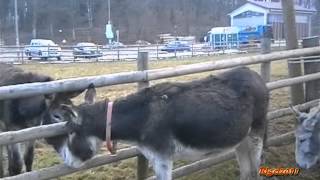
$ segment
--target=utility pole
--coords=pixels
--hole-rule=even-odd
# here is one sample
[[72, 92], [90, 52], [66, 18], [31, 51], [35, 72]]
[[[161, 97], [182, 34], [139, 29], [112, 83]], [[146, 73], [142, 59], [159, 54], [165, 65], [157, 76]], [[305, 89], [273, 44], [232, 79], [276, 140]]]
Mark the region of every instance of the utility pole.
[[110, 13], [111, 9], [111, 5], [110, 7], [111, 3], [110, 5], [110, 0], [108, 0], [108, 21], [111, 22], [111, 11]]
[[88, 32], [88, 41], [91, 41], [92, 39], [91, 35], [92, 31], [91, 33], [93, 27], [93, 23], [92, 8], [92, 0], [87, 0], [87, 6], [88, 22], [89, 27]]
[[75, 5], [75, 0], [72, 0], [72, 17], [71, 15], [72, 21], [72, 40], [75, 41], [76, 39], [75, 24], [74, 20], [75, 22], [75, 12], [76, 14]]
[[[283, 11], [283, 19], [285, 28], [286, 46], [287, 50], [298, 49], [298, 42], [296, 30], [295, 12], [294, 5], [294, 1], [290, 0], [281, 0]], [[298, 84], [296, 85], [292, 85], [290, 94], [291, 102], [292, 105], [300, 104], [304, 102], [304, 93], [303, 86], [302, 84]], [[297, 61], [290, 61], [289, 59], [288, 64], [289, 76], [292, 77], [301, 76], [302, 72], [301, 68], [301, 64]]]
[[20, 46], [19, 48], [20, 44], [19, 29], [19, 24], [18, 9], [17, 0], [14, 0], [14, 8], [15, 24], [15, 30], [16, 38], [17, 54], [17, 58], [19, 61], [20, 57]]
[[34, 38], [34, 40], [37, 36], [37, 3], [36, 1], [38, 0], [32, 0], [32, 12], [33, 10], [32, 15], [32, 38]]
[[15, 20], [15, 25], [16, 41], [16, 45], [18, 46], [20, 45], [19, 36], [19, 24], [18, 9], [17, 0], [14, 0], [14, 4]]

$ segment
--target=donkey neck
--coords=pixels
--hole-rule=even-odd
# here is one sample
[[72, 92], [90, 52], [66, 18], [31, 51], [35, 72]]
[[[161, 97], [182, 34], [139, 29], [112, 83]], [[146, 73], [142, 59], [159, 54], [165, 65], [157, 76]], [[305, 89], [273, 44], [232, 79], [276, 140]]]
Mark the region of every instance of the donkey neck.
[[[111, 140], [124, 140], [138, 142], [142, 130], [145, 123], [145, 117], [147, 110], [146, 106], [137, 104], [133, 102], [125, 100], [118, 100], [114, 102], [112, 115], [111, 132]], [[83, 105], [79, 106], [79, 110], [81, 113], [83, 122], [82, 123], [84, 128], [86, 132], [103, 140], [105, 140], [106, 130], [106, 125], [107, 103], [106, 101], [101, 101], [91, 105]]]

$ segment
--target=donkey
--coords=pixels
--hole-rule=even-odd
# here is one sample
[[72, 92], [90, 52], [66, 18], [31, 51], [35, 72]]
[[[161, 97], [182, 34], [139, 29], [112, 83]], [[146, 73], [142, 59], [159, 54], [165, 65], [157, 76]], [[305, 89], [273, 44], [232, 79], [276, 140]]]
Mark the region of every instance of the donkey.
[[[138, 92], [116, 100], [112, 103], [108, 100], [94, 102], [95, 94], [94, 86], [88, 89], [85, 96], [86, 102], [78, 106], [67, 106], [61, 111], [47, 111], [47, 123], [51, 123], [50, 116], [52, 121], [68, 121], [67, 125], [73, 130], [62, 142], [61, 136], [56, 144], [52, 144], [68, 166], [75, 167], [82, 166], [85, 161], [93, 157], [97, 152], [102, 141], [107, 140], [108, 149], [112, 151], [111, 140], [123, 140], [135, 143], [139, 149], [152, 164], [158, 180], [172, 180], [172, 165], [173, 159], [182, 155], [188, 159], [194, 156], [219, 152], [235, 148], [241, 173], [240, 180], [256, 180], [261, 178], [258, 174], [258, 169], [261, 162], [262, 149], [266, 135], [267, 120], [266, 115], [268, 107], [269, 95], [268, 90], [262, 78], [255, 72], [243, 67], [230, 70], [219, 75], [184, 83], [164, 83], [143, 89]], [[108, 120], [106, 123], [106, 115]]]
[[[59, 93], [61, 94], [49, 95], [41, 95], [30, 97], [19, 98], [7, 100], [0, 100], [0, 123], [2, 131], [13, 131], [40, 125], [41, 123], [41, 116], [49, 106], [53, 103], [56, 105], [60, 103], [63, 104], [71, 104], [70, 98], [73, 98], [73, 93]], [[29, 72], [25, 72], [21, 69], [8, 64], [4, 64], [0, 63], [0, 86], [3, 86], [20, 84], [36, 82], [47, 82], [53, 80], [51, 77], [44, 75], [37, 74]], [[34, 141], [29, 141], [27, 145], [23, 160], [22, 161], [22, 155], [20, 151], [20, 144], [12, 144], [7, 146], [8, 158], [8, 171], [10, 176], [20, 174], [22, 170], [23, 165], [23, 161], [25, 165], [27, 172], [32, 170], [33, 159], [34, 153]]]
[[295, 113], [297, 120], [297, 125], [295, 131], [296, 140], [295, 147], [295, 155], [296, 163], [302, 168], [309, 169], [316, 166], [320, 160], [320, 122], [320, 103], [319, 106], [311, 108], [310, 112], [308, 113], [301, 112], [295, 108], [291, 106], [292, 111]]

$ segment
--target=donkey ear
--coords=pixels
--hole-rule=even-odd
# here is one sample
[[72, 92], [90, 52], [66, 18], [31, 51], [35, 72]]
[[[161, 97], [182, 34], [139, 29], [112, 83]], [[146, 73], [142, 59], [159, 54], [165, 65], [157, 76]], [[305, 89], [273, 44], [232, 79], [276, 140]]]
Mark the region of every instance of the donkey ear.
[[85, 103], [89, 104], [93, 104], [95, 102], [96, 94], [96, 90], [93, 84], [90, 84], [90, 85], [87, 90], [85, 94]]
[[58, 93], [57, 96], [59, 99], [70, 99], [76, 97], [85, 91], [83, 90], [77, 90], [79, 91], [74, 91], [66, 92]]
[[77, 91], [64, 92], [53, 94], [48, 94], [44, 95], [45, 99], [45, 102], [47, 106], [51, 106], [53, 104], [58, 104], [69, 101], [71, 99], [81, 94], [84, 90], [81, 90]]
[[305, 114], [301, 112], [291, 104], [289, 106], [291, 110], [295, 115], [296, 121], [297, 124], [301, 124], [305, 118], [304, 119]]
[[297, 117], [299, 117], [301, 114], [301, 112], [291, 104], [289, 105], [291, 110], [296, 116]]
[[48, 107], [51, 105], [55, 98], [55, 95], [53, 94], [46, 94], [44, 95], [45, 99], [45, 102]]
[[71, 99], [78, 96], [79, 95], [83, 92], [85, 91], [83, 90], [77, 90], [79, 91], [74, 91], [64, 92], [58, 93], [52, 96], [54, 97], [50, 99], [52, 99], [52, 100], [60, 102], [58, 101], [64, 101], [68, 99]]

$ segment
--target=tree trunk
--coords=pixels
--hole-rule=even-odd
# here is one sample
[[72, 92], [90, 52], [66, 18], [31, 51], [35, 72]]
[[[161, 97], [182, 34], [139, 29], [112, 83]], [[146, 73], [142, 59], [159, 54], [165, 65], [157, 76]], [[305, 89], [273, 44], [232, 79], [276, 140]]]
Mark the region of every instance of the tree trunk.
[[91, 32], [93, 27], [93, 23], [92, 10], [92, 2], [91, 0], [87, 0], [87, 6], [88, 22], [89, 27], [88, 32], [88, 40], [91, 41], [92, 39], [91, 34], [92, 34]]
[[3, 28], [2, 24], [2, 20], [0, 18], [0, 46], [2, 46], [4, 41], [3, 40], [3, 31], [2, 26]]
[[[295, 14], [294, 5], [292, 0], [282, 0], [283, 13], [283, 17], [285, 29], [286, 41], [286, 46], [288, 50], [295, 49], [299, 48], [298, 47], [298, 41], [297, 37], [296, 28]], [[291, 98], [291, 102], [293, 105], [300, 104], [304, 102], [304, 98], [303, 85], [301, 84], [297, 84], [299, 85], [295, 85], [291, 86], [291, 90], [290, 94]], [[301, 66], [299, 62], [295, 61], [288, 61], [288, 65], [289, 75], [291, 77], [301, 76], [302, 72], [301, 71]]]
[[50, 19], [50, 21], [49, 30], [51, 39], [55, 38], [54, 37], [53, 23]]
[[37, 38], [37, 0], [33, 0], [32, 3], [33, 3], [32, 5], [33, 9], [32, 7], [33, 10], [32, 21], [32, 36], [33, 38]]
[[76, 37], [75, 26], [75, 16], [76, 12], [75, 7], [75, 0], [72, 0], [72, 40], [75, 41], [76, 41]]

